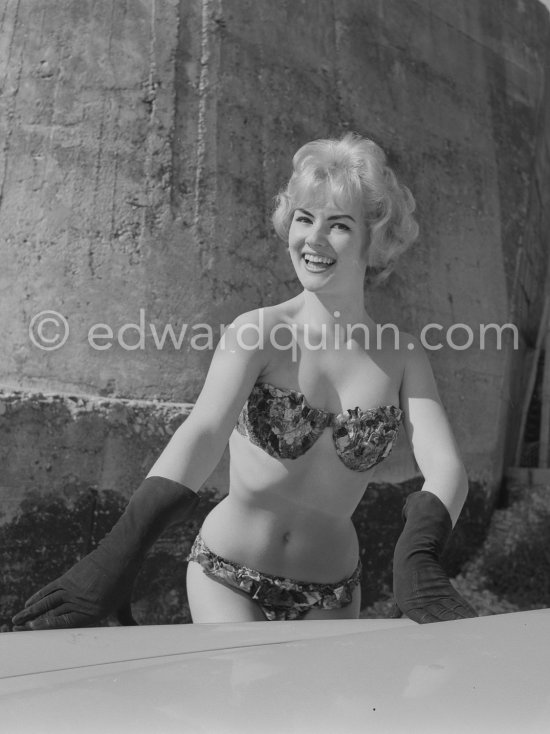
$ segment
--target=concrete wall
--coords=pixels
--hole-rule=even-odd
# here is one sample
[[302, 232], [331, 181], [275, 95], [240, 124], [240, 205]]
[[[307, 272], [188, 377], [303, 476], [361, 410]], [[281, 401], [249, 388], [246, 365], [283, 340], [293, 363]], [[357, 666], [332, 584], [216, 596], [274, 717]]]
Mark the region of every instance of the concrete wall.
[[[5, 387], [2, 423], [6, 479], [3, 485], [7, 517], [17, 517], [17, 508], [32, 489], [40, 496], [70, 495], [70, 487], [118, 491], [124, 498], [163, 444], [156, 439], [136, 446], [133, 430], [112, 435], [101, 400], [150, 400], [149, 414], [156, 415], [159, 401], [190, 404], [197, 395], [211, 356], [205, 323], [213, 336], [240, 311], [295, 295], [298, 285], [269, 221], [271, 200], [288, 176], [291, 154], [307, 140], [355, 130], [378, 141], [417, 198], [421, 237], [387, 286], [366, 296], [376, 318], [417, 334], [427, 322], [468, 324], [477, 336], [479, 323], [503, 323], [521, 312], [519, 350], [475, 344], [464, 352], [447, 346], [433, 353], [433, 366], [471, 478], [471, 502], [459, 534], [458, 560], [478, 538], [501, 479], [507, 431], [521, 398], [521, 367], [538, 317], [548, 256], [549, 92], [544, 90], [550, 37], [549, 12], [536, 0], [465, 0], [458, 2], [419, 0], [249, 0], [111, 1], [47, 0], [43, 3], [2, 1], [1, 9], [0, 184], [1, 329], [0, 380]], [[401, 495], [420, 482], [404, 440], [363, 502], [365, 528], [383, 499]], [[32, 316], [48, 308], [66, 318], [70, 332], [62, 348], [46, 351], [28, 338]], [[101, 321], [114, 330], [109, 349], [100, 350], [89, 345], [88, 329]], [[189, 327], [179, 346], [157, 347], [151, 324], [159, 335], [168, 324], [178, 336], [186, 323]], [[94, 420], [87, 424], [63, 407], [71, 394], [82, 398]], [[387, 527], [377, 519], [378, 546], [388, 545], [399, 524], [397, 511]], [[371, 588], [380, 591], [387, 576], [388, 558], [374, 563]], [[218, 494], [227, 490], [226, 459], [207, 487]], [[54, 444], [71, 447], [64, 464], [56, 464]], [[45, 323], [42, 335], [55, 340], [55, 326]], [[60, 393], [50, 403], [32, 393]]]

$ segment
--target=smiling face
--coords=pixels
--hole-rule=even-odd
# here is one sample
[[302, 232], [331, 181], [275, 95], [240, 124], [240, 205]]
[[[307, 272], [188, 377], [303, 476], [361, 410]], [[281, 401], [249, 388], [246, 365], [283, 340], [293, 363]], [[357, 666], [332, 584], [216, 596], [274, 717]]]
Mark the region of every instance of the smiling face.
[[360, 203], [352, 199], [340, 207], [334, 202], [323, 204], [317, 202], [313, 205], [301, 206], [294, 211], [289, 232], [289, 250], [296, 273], [304, 288], [311, 291], [347, 289], [359, 284], [362, 289], [367, 262], [368, 234]]

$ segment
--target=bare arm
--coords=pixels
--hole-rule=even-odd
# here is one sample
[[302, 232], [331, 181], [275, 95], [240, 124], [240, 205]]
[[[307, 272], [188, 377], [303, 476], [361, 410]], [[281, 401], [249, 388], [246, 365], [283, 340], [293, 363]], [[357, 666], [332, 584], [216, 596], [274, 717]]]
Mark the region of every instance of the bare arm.
[[435, 494], [443, 503], [448, 511], [454, 527], [464, 503], [468, 490], [467, 476], [447, 417], [441, 404], [432, 370], [427, 357], [420, 343], [411, 337], [414, 349], [409, 352], [404, 371], [400, 394], [400, 398], [404, 413], [404, 421], [415, 458], [425, 480], [423, 488]]
[[467, 496], [467, 477], [451, 429], [439, 399], [430, 365], [418, 342], [414, 342], [415, 348], [409, 353], [401, 387], [401, 399], [405, 414], [405, 423], [417, 462], [425, 480], [422, 491], [409, 494], [403, 509], [404, 527], [394, 550], [393, 575], [394, 594], [399, 609], [412, 619], [420, 623], [455, 620], [476, 616], [476, 612], [454, 589], [441, 565], [441, 556]]
[[125, 511], [110, 532], [93, 551], [79, 561], [63, 575], [48, 584], [28, 599], [23, 610], [13, 617], [14, 629], [44, 629], [94, 625], [110, 612], [118, 610], [119, 618], [131, 623], [130, 601], [133, 583], [147, 551], [161, 532], [172, 524], [187, 519], [198, 502], [197, 491], [220, 459], [239, 411], [263, 366], [264, 355], [261, 350], [247, 348], [254, 334], [246, 334], [245, 326], [258, 318], [256, 313], [240, 317], [229, 330], [216, 350], [203, 390], [189, 418], [175, 434], [145, 480], [134, 493]]
[[260, 312], [256, 311], [239, 317], [225, 332], [216, 350], [202, 390], [190, 415], [178, 429], [151, 469], [148, 476], [161, 476], [178, 482], [197, 491], [219, 462], [242, 407], [265, 364], [265, 354], [262, 349], [256, 346], [257, 336], [249, 325], [258, 325]]

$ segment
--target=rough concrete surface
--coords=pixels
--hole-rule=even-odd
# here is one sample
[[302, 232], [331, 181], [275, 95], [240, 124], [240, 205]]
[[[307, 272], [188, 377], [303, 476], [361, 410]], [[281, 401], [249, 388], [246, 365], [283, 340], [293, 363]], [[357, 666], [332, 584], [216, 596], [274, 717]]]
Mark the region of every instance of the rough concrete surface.
[[[12, 613], [38, 588], [54, 578], [95, 547], [119, 517], [133, 489], [137, 487], [168, 440], [189, 413], [190, 405], [158, 402], [0, 391], [0, 462], [3, 468], [0, 522], [0, 564], [4, 579], [0, 592], [0, 629], [8, 630]], [[226, 455], [201, 491], [201, 504], [189, 522], [163, 535], [150, 552], [136, 583], [134, 594], [134, 615], [142, 623], [181, 622], [190, 621], [185, 594], [185, 557], [206, 513], [218, 502], [227, 485], [228, 459]], [[401, 529], [401, 508], [407, 493], [421, 488], [420, 478], [398, 483], [371, 484], [353, 517], [360, 540], [363, 565], [362, 594], [365, 606], [390, 592], [393, 548]], [[456, 574], [481, 541], [479, 518], [487, 515], [482, 487], [472, 487], [470, 497], [446, 555], [446, 565], [450, 573]]]
[[[282, 244], [269, 225], [271, 201], [290, 173], [290, 157], [303, 142], [352, 130], [374, 138], [386, 151], [399, 176], [412, 189], [419, 205], [420, 241], [404, 258], [388, 285], [366, 295], [374, 317], [419, 335], [423, 325], [436, 322], [444, 331], [431, 331], [435, 342], [455, 322], [474, 330], [474, 345], [464, 351], [446, 346], [430, 353], [441, 391], [471, 479], [471, 499], [462, 523], [470, 543], [456, 557], [464, 560], [481, 540], [513, 442], [518, 406], [521, 404], [525, 358], [533, 344], [548, 266], [548, 231], [550, 231], [550, 14], [537, 0], [0, 0], [0, 383], [5, 387], [1, 428], [3, 529], [14, 530], [18, 515], [28, 517], [24, 548], [33, 536], [32, 519], [47, 516], [37, 507], [58, 507], [63, 516], [84, 518], [61, 550], [52, 542], [39, 575], [48, 575], [92, 541], [79, 529], [108, 496], [111, 520], [187, 410], [163, 405], [193, 403], [199, 391], [222, 323], [227, 325], [239, 312], [294, 296], [298, 288]], [[385, 583], [390, 535], [400, 523], [395, 504], [419, 477], [404, 441], [365, 496], [371, 519], [361, 532], [368, 549], [378, 547], [366, 594], [371, 602]], [[54, 351], [40, 348], [29, 338], [32, 317], [45, 310], [56, 310], [69, 323], [67, 342]], [[517, 322], [520, 331], [516, 350], [509, 332], [498, 349], [493, 336], [480, 348], [479, 324]], [[206, 498], [227, 491], [226, 463], [208, 484]], [[56, 339], [54, 322], [45, 323], [42, 336]], [[103, 335], [94, 345], [88, 332], [97, 324]], [[375, 515], [379, 533], [368, 546]], [[12, 578], [24, 577], [25, 562]], [[48, 548], [47, 522], [42, 547]]]

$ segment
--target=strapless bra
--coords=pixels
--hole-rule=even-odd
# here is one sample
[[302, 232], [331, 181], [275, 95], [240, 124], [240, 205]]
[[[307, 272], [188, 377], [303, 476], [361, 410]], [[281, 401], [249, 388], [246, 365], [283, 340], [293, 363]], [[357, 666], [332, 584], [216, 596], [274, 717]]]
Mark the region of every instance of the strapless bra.
[[265, 382], [255, 385], [237, 420], [236, 430], [270, 455], [284, 459], [295, 459], [307, 452], [326, 428], [331, 427], [336, 453], [345, 466], [354, 471], [367, 471], [389, 455], [397, 436], [402, 413], [401, 409], [392, 405], [363, 410], [358, 407], [336, 414], [311, 407], [302, 393], [291, 389], [280, 388]]

